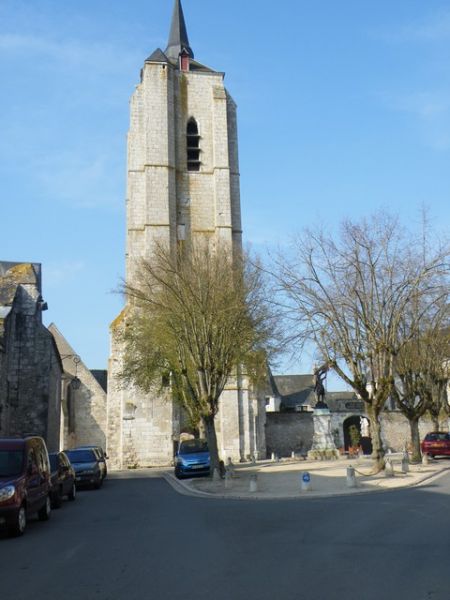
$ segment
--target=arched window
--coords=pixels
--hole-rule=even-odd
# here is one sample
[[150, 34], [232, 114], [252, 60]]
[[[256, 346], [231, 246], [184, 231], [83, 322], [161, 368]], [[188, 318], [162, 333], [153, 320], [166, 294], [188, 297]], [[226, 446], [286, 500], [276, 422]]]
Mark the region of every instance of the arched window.
[[187, 132], [186, 136], [187, 140], [187, 167], [188, 171], [199, 171], [201, 163], [200, 158], [200, 149], [199, 145], [200, 137], [198, 131], [198, 126], [196, 120], [192, 118], [188, 121], [187, 128]]

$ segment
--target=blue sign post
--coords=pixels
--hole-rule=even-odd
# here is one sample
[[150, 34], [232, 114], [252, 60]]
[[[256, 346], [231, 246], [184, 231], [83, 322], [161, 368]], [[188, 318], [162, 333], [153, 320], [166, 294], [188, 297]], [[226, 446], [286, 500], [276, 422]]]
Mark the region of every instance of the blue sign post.
[[311, 477], [309, 472], [303, 472], [301, 478], [301, 490], [304, 491], [309, 491], [311, 486]]

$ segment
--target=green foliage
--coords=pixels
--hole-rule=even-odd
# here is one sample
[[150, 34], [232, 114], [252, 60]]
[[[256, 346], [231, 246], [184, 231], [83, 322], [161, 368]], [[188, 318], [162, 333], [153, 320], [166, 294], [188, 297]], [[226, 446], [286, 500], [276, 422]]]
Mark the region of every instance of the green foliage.
[[146, 391], [156, 387], [162, 392], [169, 379], [173, 396], [186, 410], [194, 427], [202, 419], [217, 414], [219, 398], [228, 379], [240, 376], [242, 371], [256, 383], [265, 377], [267, 358], [275, 349], [276, 320], [266, 299], [262, 270], [240, 257], [232, 256], [224, 249], [214, 250], [202, 243], [197, 246], [180, 249], [175, 253], [162, 246], [158, 246], [151, 261], [141, 261], [139, 285], [125, 287], [129, 305], [124, 328], [125, 353], [124, 368], [121, 375], [126, 384], [132, 384]]
[[352, 447], [356, 448], [360, 446], [361, 439], [361, 435], [359, 430], [357, 426], [353, 424], [349, 428], [349, 435]]

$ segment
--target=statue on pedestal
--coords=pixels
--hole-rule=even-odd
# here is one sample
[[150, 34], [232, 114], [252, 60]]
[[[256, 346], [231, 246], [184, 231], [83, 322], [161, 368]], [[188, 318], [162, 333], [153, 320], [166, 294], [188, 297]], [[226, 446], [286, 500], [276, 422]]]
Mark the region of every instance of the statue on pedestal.
[[314, 374], [314, 391], [316, 399], [315, 409], [328, 409], [328, 406], [325, 401], [325, 388], [323, 383], [326, 378], [329, 368], [327, 363], [319, 367], [314, 369], [313, 376]]
[[327, 363], [319, 367], [314, 366], [313, 372], [314, 380], [314, 390], [316, 401], [313, 416], [313, 425], [314, 429], [313, 440], [311, 449], [308, 453], [308, 458], [315, 460], [326, 460], [339, 458], [339, 453], [336, 448], [331, 429], [331, 414], [328, 406], [325, 401], [325, 393], [324, 381], [330, 366]]

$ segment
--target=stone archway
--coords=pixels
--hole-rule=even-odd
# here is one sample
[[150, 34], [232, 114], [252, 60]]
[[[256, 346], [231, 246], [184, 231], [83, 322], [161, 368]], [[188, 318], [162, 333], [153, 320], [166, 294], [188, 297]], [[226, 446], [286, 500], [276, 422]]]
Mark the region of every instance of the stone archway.
[[346, 418], [343, 424], [344, 444], [345, 450], [347, 453], [352, 445], [350, 433], [350, 429], [354, 426], [356, 427], [361, 437], [361, 420], [359, 416], [353, 416]]
[[360, 436], [360, 445], [364, 455], [368, 455], [372, 454], [372, 444], [370, 434], [370, 425], [368, 420], [366, 417], [359, 415], [354, 415], [347, 418], [343, 423], [344, 445], [346, 452], [352, 445], [350, 431], [351, 427], [355, 426]]

